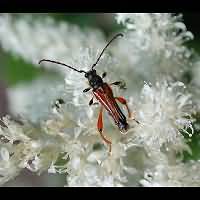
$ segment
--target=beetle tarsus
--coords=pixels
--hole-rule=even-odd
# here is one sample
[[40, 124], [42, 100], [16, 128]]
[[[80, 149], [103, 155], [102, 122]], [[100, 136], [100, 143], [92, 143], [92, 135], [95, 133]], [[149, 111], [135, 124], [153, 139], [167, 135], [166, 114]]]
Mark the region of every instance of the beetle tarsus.
[[138, 120], [134, 119], [133, 120], [138, 124], [140, 124], [140, 122]]

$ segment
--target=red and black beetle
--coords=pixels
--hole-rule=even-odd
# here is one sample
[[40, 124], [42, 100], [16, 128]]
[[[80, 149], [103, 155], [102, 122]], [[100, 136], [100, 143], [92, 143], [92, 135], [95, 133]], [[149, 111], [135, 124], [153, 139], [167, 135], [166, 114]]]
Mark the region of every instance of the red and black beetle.
[[[118, 37], [122, 37], [124, 35], [120, 33], [119, 33], [112, 38], [104, 48], [100, 54], [98, 58], [89, 71], [79, 70], [73, 67], [60, 62], [46, 59], [43, 59], [39, 61], [39, 65], [41, 62], [49, 62], [62, 65], [67, 67], [77, 72], [86, 74], [85, 75], [85, 76], [88, 80], [90, 87], [82, 91], [84, 92], [88, 92], [91, 88], [92, 90], [93, 96], [89, 103], [89, 105], [93, 105], [93, 99], [94, 97], [100, 102], [101, 106], [98, 119], [97, 126], [99, 133], [102, 138], [109, 146], [109, 152], [111, 152], [111, 141], [104, 136], [103, 131], [103, 121], [102, 117], [103, 109], [106, 109], [109, 114], [113, 119], [115, 123], [118, 127], [120, 131], [120, 132], [125, 133], [129, 129], [129, 125], [125, 116], [121, 110], [117, 103], [117, 101], [124, 105], [125, 105], [126, 108], [128, 112], [128, 117], [131, 118], [131, 113], [127, 104], [127, 101], [122, 97], [115, 97], [110, 86], [113, 85], [123, 85], [122, 81], [117, 81], [110, 84], [107, 83], [103, 81], [103, 79], [106, 75], [105, 71], [100, 77], [96, 72], [95, 67], [99, 61], [106, 48], [109, 46], [112, 41]], [[138, 124], [139, 122], [134, 119]]]

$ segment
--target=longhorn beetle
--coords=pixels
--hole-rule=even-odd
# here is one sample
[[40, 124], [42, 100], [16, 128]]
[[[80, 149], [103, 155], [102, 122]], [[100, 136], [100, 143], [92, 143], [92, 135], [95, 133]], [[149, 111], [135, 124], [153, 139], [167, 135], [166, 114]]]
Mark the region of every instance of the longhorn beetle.
[[[131, 118], [131, 113], [127, 104], [126, 100], [122, 97], [114, 97], [112, 90], [110, 86], [115, 85], [121, 86], [124, 84], [120, 81], [117, 81], [110, 84], [107, 83], [103, 81], [103, 77], [104, 79], [106, 75], [106, 72], [103, 73], [101, 78], [98, 74], [97, 74], [95, 69], [94, 69], [106, 49], [112, 42], [114, 40], [118, 37], [122, 37], [124, 35], [120, 33], [119, 33], [112, 38], [103, 49], [100, 54], [96, 61], [91, 67], [90, 71], [78, 70], [73, 67], [60, 62], [46, 59], [43, 59], [39, 61], [39, 65], [41, 62], [49, 62], [65, 66], [79, 73], [83, 73], [85, 74], [85, 78], [87, 78], [89, 83], [90, 87], [83, 90], [83, 92], [88, 92], [91, 88], [92, 90], [93, 96], [89, 103], [90, 107], [93, 103], [93, 99], [94, 97], [98, 100], [101, 105], [98, 119], [97, 123], [97, 127], [101, 137], [109, 146], [109, 152], [111, 152], [111, 141], [104, 136], [103, 131], [103, 122], [102, 117], [103, 109], [106, 109], [108, 113], [113, 119], [115, 123], [118, 127], [120, 131], [120, 132], [125, 133], [129, 129], [129, 125], [125, 116], [122, 112], [116, 101], [116, 100], [125, 106], [128, 112], [128, 117]], [[134, 119], [137, 123], [139, 123], [138, 121]]]

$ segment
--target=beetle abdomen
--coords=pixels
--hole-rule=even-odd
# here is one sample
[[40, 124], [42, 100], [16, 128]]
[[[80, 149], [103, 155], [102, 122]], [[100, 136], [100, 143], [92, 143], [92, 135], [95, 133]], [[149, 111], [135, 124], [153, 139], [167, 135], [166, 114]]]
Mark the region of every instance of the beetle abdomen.
[[125, 132], [128, 130], [129, 126], [126, 119], [125, 115], [123, 114], [114, 97], [113, 96], [112, 90], [110, 88], [108, 84], [104, 83], [103, 82], [103, 87], [99, 87], [98, 89], [94, 90], [93, 89], [93, 93], [96, 98], [102, 105], [107, 111], [109, 114], [113, 119], [115, 123], [118, 127], [121, 132]]

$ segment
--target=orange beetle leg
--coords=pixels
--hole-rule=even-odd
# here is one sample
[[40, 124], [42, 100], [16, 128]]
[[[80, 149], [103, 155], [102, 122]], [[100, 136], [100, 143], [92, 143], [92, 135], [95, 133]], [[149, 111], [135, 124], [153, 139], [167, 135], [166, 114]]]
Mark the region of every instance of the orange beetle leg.
[[128, 115], [130, 119], [131, 117], [131, 113], [129, 107], [128, 107], [126, 99], [122, 97], [115, 97], [116, 101], [117, 99], [121, 104], [125, 105], [128, 112]]
[[103, 130], [103, 120], [102, 119], [103, 107], [101, 107], [100, 110], [99, 117], [98, 118], [97, 127], [101, 137], [109, 146], [109, 152], [111, 152], [111, 143], [112, 145], [111, 141], [110, 141], [107, 139], [106, 138], [103, 134], [102, 132]]
[[[131, 118], [131, 113], [129, 107], [128, 107], [126, 99], [122, 97], [115, 97], [116, 101], [117, 99], [121, 104], [125, 105], [128, 112], [129, 118]], [[139, 121], [137, 121], [134, 117], [133, 120], [135, 120], [136, 123], [140, 124]]]

